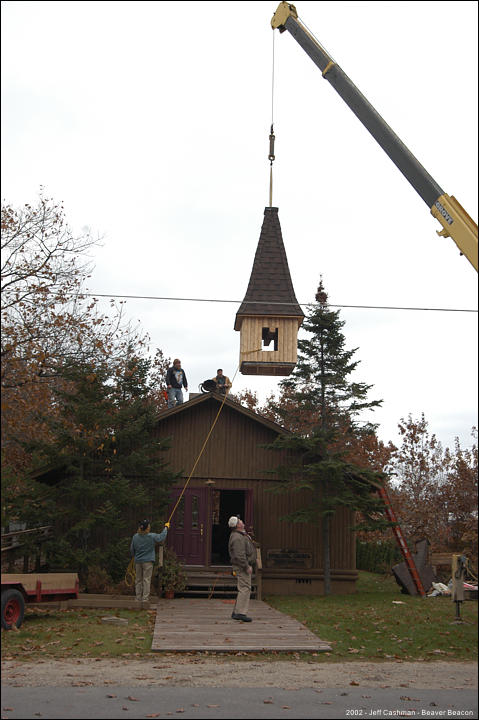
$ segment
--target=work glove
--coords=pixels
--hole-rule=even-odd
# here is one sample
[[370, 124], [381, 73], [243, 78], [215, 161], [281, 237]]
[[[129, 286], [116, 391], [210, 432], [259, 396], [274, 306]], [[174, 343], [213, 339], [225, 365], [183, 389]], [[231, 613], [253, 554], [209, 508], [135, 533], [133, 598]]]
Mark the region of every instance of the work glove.
[[169, 529], [170, 527], [170, 522], [166, 522], [165, 524], [165, 528]]

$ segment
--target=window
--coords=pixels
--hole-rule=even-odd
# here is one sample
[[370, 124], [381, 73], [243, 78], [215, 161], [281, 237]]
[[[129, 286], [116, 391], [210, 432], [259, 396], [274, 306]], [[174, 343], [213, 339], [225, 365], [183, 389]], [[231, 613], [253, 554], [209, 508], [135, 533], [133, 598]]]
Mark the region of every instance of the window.
[[185, 500], [184, 495], [180, 501], [177, 508], [175, 516], [175, 524], [177, 529], [184, 529], [184, 520], [185, 504]]
[[[262, 329], [262, 351], [278, 351], [278, 328], [270, 329], [272, 328], [264, 327]], [[269, 346], [273, 340], [272, 348]]]
[[192, 495], [191, 502], [191, 530], [198, 529], [199, 525], [199, 499], [197, 495]]

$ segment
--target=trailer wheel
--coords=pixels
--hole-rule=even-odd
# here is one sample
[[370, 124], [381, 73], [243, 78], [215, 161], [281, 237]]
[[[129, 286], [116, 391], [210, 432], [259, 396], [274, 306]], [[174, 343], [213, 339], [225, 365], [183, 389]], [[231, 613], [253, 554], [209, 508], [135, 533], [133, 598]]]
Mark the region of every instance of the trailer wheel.
[[1, 620], [2, 628], [9, 631], [14, 625], [18, 628], [20, 627], [24, 618], [25, 604], [22, 594], [16, 589], [8, 589], [1, 592]]

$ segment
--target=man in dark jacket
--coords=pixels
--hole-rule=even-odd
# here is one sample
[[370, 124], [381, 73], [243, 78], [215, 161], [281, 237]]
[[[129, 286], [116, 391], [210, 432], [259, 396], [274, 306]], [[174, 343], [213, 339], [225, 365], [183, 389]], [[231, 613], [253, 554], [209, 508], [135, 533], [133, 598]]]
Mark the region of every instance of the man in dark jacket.
[[188, 391], [188, 384], [185, 372], [181, 367], [181, 362], [178, 358], [173, 361], [173, 366], [168, 369], [166, 376], [166, 380], [168, 396], [168, 409], [183, 403], [183, 398], [182, 387], [184, 387], [185, 391]]
[[245, 622], [251, 622], [252, 618], [248, 617], [247, 613], [249, 605], [253, 567], [256, 562], [256, 549], [249, 535], [246, 533], [244, 523], [237, 516], [232, 516], [227, 523], [231, 531], [228, 546], [232, 568], [236, 576], [237, 580], [238, 593], [235, 606], [232, 615], [233, 619]]

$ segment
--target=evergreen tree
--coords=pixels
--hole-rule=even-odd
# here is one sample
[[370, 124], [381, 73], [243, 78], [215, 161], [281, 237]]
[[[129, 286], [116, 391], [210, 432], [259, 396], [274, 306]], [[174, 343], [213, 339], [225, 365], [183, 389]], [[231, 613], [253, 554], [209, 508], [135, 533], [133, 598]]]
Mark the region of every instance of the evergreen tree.
[[[365, 410], [371, 410], [381, 405], [381, 400], [368, 401], [367, 396], [372, 386], [364, 383], [351, 380], [350, 376], [356, 369], [360, 361], [353, 358], [358, 348], [347, 350], [345, 346], [345, 339], [342, 329], [346, 323], [340, 317], [340, 310], [331, 310], [328, 304], [328, 297], [321, 279], [315, 298], [317, 302], [310, 306], [303, 324], [304, 329], [311, 337], [298, 339], [298, 361], [292, 375], [280, 383], [281, 392], [280, 403], [275, 409], [287, 425], [292, 425], [303, 434], [319, 430], [324, 431], [359, 432], [359, 427], [354, 424], [358, 415]], [[369, 433], [375, 426], [366, 423], [365, 429]]]
[[291, 462], [277, 469], [279, 481], [273, 490], [280, 492], [308, 489], [311, 493], [311, 501], [307, 506], [286, 516], [291, 521], [321, 525], [323, 544], [324, 593], [331, 594], [330, 553], [330, 520], [340, 506], [361, 512], [364, 527], [386, 527], [388, 523], [382, 516], [383, 505], [374, 491], [383, 480], [383, 473], [359, 466], [347, 459], [347, 454], [353, 437], [360, 442], [361, 438], [374, 432], [376, 426], [367, 423], [361, 427], [356, 420], [361, 412], [379, 406], [381, 401], [368, 401], [367, 396], [371, 386], [349, 379], [359, 362], [353, 357], [357, 349], [347, 350], [342, 329], [345, 323], [339, 317], [339, 311], [331, 311], [321, 278], [316, 298], [316, 303], [309, 308], [304, 327], [311, 337], [298, 340], [298, 363], [291, 376], [281, 382], [280, 402], [272, 408], [284, 425], [293, 431], [293, 438], [281, 437], [273, 444], [273, 448], [291, 450]]
[[[129, 560], [125, 553], [132, 528], [127, 527], [132, 509], [143, 515], [154, 515], [157, 519], [166, 511], [169, 487], [176, 478], [166, 467], [160, 452], [168, 447], [164, 441], [159, 441], [155, 434], [157, 407], [151, 396], [148, 377], [151, 364], [148, 359], [138, 358], [131, 354], [121, 365], [109, 366], [107, 362], [90, 365], [86, 363], [65, 365], [62, 374], [64, 381], [54, 394], [59, 408], [58, 418], [48, 420], [53, 441], [39, 444], [34, 449], [54, 467], [63, 468], [60, 481], [50, 490], [55, 509], [56, 539], [52, 546], [52, 559], [55, 564], [77, 568], [84, 580], [90, 566], [103, 566], [118, 579]], [[119, 542], [124, 555], [119, 558], [118, 546]], [[114, 558], [118, 568], [110, 566]]]

